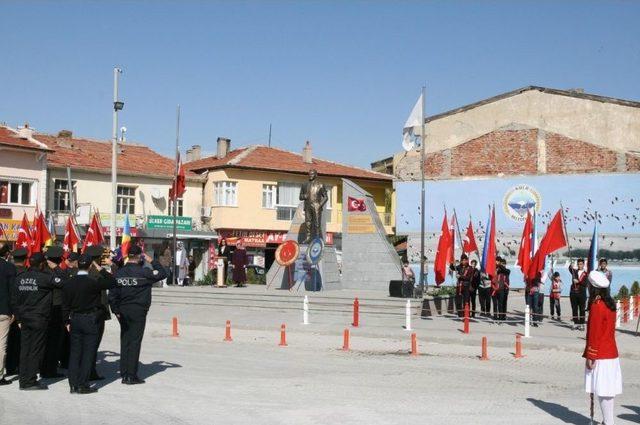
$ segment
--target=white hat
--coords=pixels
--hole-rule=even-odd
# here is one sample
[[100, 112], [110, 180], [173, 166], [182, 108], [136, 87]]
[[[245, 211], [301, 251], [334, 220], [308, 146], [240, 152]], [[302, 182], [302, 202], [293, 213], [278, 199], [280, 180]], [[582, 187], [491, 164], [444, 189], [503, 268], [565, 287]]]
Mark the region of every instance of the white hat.
[[609, 287], [610, 283], [605, 274], [596, 270], [594, 270], [589, 273], [588, 278], [589, 282], [596, 288], [600, 288], [604, 289]]

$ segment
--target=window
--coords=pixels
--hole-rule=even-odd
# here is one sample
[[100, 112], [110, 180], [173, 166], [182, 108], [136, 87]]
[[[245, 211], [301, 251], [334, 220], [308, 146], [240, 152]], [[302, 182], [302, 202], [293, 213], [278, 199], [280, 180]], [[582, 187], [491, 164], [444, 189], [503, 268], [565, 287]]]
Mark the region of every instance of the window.
[[116, 214], [135, 214], [135, 196], [136, 188], [129, 186], [117, 186], [117, 203]]
[[0, 203], [4, 204], [27, 205], [32, 205], [35, 198], [35, 184], [31, 182], [15, 181], [10, 181], [0, 181]]
[[[177, 212], [176, 216], [178, 216], [182, 217], [183, 215], [183, 199], [178, 197], [177, 202]], [[169, 201], [168, 215], [173, 216], [173, 201]]]
[[226, 181], [214, 182], [214, 206], [237, 206], [237, 182]]
[[264, 184], [262, 192], [262, 208], [267, 208], [271, 209], [275, 208], [277, 195], [277, 186], [272, 184]]
[[284, 182], [278, 183], [277, 192], [277, 220], [289, 221], [293, 219], [297, 208], [300, 202], [300, 193], [302, 184], [298, 183], [291, 183]]
[[332, 209], [332, 193], [333, 187], [331, 186], [326, 186], [325, 184], [325, 187], [327, 195], [328, 201], [327, 199], [326, 208], [328, 209]]
[[[66, 212], [70, 211], [71, 203], [71, 193], [68, 187], [68, 180], [55, 179], [54, 182], [54, 204], [53, 209], [56, 211]], [[76, 182], [72, 180], [72, 186], [75, 186]]]

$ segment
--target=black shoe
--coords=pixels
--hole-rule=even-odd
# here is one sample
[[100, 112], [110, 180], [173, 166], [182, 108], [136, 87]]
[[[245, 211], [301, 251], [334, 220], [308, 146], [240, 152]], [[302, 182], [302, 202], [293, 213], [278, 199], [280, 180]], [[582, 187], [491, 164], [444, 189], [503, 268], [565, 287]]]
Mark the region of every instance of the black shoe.
[[70, 393], [73, 394], [78, 392], [78, 387], [76, 386], [70, 386]]
[[98, 381], [103, 380], [106, 378], [102, 376], [97, 374], [98, 373], [92, 373], [89, 379], [91, 381]]
[[48, 386], [39, 382], [36, 382], [36, 383], [26, 386], [22, 386], [21, 385], [20, 390], [25, 390], [29, 391], [34, 390], [48, 390]]
[[128, 377], [123, 380], [123, 383], [127, 385], [132, 385], [143, 384], [146, 382], [145, 381], [136, 376], [132, 377]]
[[4, 378], [0, 379], [0, 386], [10, 385], [13, 382], [8, 380], [7, 380], [3, 377]]
[[80, 394], [87, 394], [96, 393], [98, 390], [95, 388], [90, 387], [86, 386], [80, 386], [79, 388], [78, 386], [77, 393]]
[[122, 376], [121, 381], [122, 384], [126, 384], [128, 379], [128, 377], [126, 376]]

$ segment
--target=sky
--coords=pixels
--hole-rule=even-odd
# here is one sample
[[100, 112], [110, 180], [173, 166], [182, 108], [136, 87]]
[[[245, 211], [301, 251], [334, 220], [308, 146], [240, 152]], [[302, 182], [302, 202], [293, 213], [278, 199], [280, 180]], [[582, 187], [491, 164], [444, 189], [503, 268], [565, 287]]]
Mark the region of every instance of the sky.
[[176, 105], [181, 107], [181, 148], [200, 143], [204, 152], [214, 152], [217, 136], [232, 138], [232, 147], [267, 143], [270, 123], [273, 127], [272, 145], [300, 152], [305, 140], [310, 140], [316, 157], [365, 167], [400, 150], [402, 127], [423, 85], [427, 86], [427, 113], [431, 115], [530, 84], [562, 89], [583, 88], [589, 93], [640, 101], [640, 2], [626, 1], [423, 1], [300, 1], [206, 2], [202, 1], [18, 2], [4, 0], [0, 12], [0, 121], [14, 127], [27, 122], [38, 131], [55, 133], [61, 129], [71, 129], [75, 135], [101, 139], [111, 138], [113, 66], [122, 67], [120, 93], [125, 105], [119, 124], [127, 127], [127, 139], [148, 145], [166, 155], [174, 155]]

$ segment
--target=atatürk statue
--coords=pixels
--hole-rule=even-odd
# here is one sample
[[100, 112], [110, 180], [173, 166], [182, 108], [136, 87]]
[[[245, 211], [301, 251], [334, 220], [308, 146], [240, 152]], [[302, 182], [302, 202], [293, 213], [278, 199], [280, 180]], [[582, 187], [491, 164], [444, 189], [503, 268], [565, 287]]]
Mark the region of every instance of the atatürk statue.
[[305, 222], [306, 238], [303, 243], [308, 243], [316, 237], [322, 238], [322, 211], [328, 199], [326, 188], [322, 184], [317, 181], [317, 172], [314, 168], [309, 171], [309, 181], [302, 186], [300, 194], [300, 200], [304, 202]]

